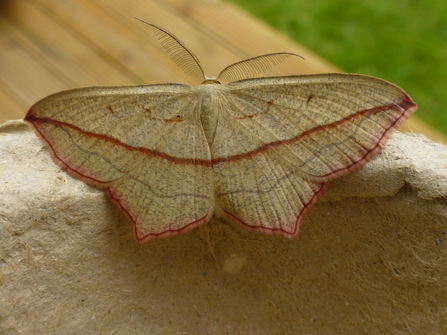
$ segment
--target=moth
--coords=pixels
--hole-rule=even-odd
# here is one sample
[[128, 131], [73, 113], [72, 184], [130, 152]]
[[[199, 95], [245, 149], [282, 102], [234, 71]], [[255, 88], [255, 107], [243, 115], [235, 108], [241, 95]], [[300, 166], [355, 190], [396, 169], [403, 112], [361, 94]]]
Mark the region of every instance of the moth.
[[284, 52], [258, 56], [229, 65], [215, 78], [208, 78], [195, 55], [175, 36], [162, 28], [146, 22], [176, 63], [188, 74], [202, 78], [202, 84], [195, 87], [173, 83], [153, 85], [117, 87], [96, 87], [68, 90], [51, 95], [34, 104], [24, 118], [47, 146], [55, 162], [72, 176], [92, 185], [103, 188], [106, 194], [130, 220], [137, 243], [181, 234], [207, 223], [214, 214], [228, 217], [250, 230], [294, 238], [298, 233], [300, 223], [306, 213], [322, 195], [329, 181], [357, 170], [378, 154], [393, 131], [418, 107], [401, 88], [383, 80], [363, 75], [334, 73], [241, 79], [267, 70], [294, 54]]

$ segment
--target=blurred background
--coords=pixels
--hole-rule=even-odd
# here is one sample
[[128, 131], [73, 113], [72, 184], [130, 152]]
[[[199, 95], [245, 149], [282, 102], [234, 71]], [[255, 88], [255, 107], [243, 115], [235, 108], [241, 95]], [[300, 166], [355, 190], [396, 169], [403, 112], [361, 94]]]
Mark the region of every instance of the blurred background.
[[443, 0], [418, 1], [410, 0], [338, 1], [326, 0], [134, 0], [3, 0], [0, 9], [0, 121], [21, 118], [35, 101], [58, 91], [78, 87], [111, 85], [110, 86], [174, 82], [199, 85], [179, 70], [153, 37], [150, 28], [134, 19], [135, 16], [160, 26], [174, 33], [198, 56], [208, 76], [213, 76], [226, 66], [236, 61], [266, 53], [282, 51], [295, 52], [304, 56], [306, 61], [294, 61], [268, 74], [281, 75], [341, 71], [371, 75], [393, 82], [404, 89], [419, 104], [419, 109], [405, 125], [408, 129], [427, 134], [435, 140], [444, 140], [447, 133], [447, 113], [442, 106], [447, 103], [447, 2]]
[[363, 1], [349, 0], [317, 0], [313, 1], [293, 0], [230, 0], [299, 43], [307, 47], [345, 71], [370, 75], [386, 79], [404, 88], [420, 106], [416, 116], [447, 135], [447, 110], [443, 106], [447, 106], [447, 1], [441, 0], [418, 1], [414, 0], [367, 0]]

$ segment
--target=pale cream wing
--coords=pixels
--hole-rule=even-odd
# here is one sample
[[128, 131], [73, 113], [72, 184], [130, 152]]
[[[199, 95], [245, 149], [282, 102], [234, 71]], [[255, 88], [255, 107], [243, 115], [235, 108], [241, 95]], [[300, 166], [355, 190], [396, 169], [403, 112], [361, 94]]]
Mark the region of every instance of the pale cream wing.
[[[269, 147], [310, 177], [316, 177], [328, 180], [347, 173], [372, 156], [384, 143], [390, 132], [403, 122], [416, 109], [416, 105], [402, 89], [381, 79], [360, 75], [338, 74], [322, 74], [316, 75], [296, 76], [245, 80], [229, 84], [228, 113], [248, 131]], [[234, 152], [228, 154], [237, 155], [242, 153], [235, 148]], [[249, 151], [260, 150], [255, 144]]]
[[247, 130], [243, 124], [233, 118], [225, 109], [226, 104], [222, 103], [219, 109], [219, 118], [214, 140], [211, 148], [217, 204], [223, 212], [251, 230], [260, 231], [271, 234], [282, 234], [288, 237], [294, 237], [298, 234], [299, 222], [306, 212], [322, 193], [325, 187], [324, 183], [313, 181], [303, 178], [304, 174], [295, 166], [280, 156], [275, 150], [271, 150], [260, 140], [258, 136]]
[[139, 242], [155, 238], [176, 235], [208, 221], [212, 214], [211, 194], [212, 173], [209, 148], [201, 127], [197, 99], [189, 86], [173, 84], [130, 87], [89, 88], [57, 93], [42, 100], [32, 106], [25, 119], [48, 145], [56, 162], [74, 176], [92, 184], [105, 188], [107, 194], [129, 218], [134, 225], [135, 235]]
[[381, 149], [392, 130], [404, 121], [417, 107], [404, 91], [394, 85], [379, 79], [358, 75], [326, 74], [317, 75], [251, 79], [231, 83], [219, 92], [219, 121], [211, 150], [218, 203], [226, 213], [251, 229], [293, 236], [297, 234], [299, 221], [322, 193], [326, 182], [361, 167]]

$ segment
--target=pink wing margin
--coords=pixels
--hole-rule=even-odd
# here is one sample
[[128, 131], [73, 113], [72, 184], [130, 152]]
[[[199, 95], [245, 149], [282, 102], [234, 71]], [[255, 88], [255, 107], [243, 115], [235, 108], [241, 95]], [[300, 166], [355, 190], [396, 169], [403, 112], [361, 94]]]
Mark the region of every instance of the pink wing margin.
[[[294, 239], [298, 234], [301, 220], [322, 195], [330, 181], [350, 173], [364, 166], [380, 152], [393, 132], [416, 110], [417, 106], [405, 92], [396, 86], [379, 79], [358, 75], [330, 74], [332, 82], [323, 75], [300, 76], [295, 84], [296, 77], [263, 78], [231, 83], [235, 98], [229, 98], [232, 118], [224, 121], [229, 123], [224, 128], [233, 130], [232, 134], [223, 136], [217, 129], [215, 142], [225, 142], [224, 149], [219, 151], [218, 146], [212, 150], [212, 161], [217, 183], [217, 197], [224, 213], [249, 230], [281, 235]], [[328, 93], [328, 102], [338, 94], [335, 86], [339, 81], [349, 93], [342, 96], [343, 106], [349, 106], [352, 100], [357, 111], [344, 107], [337, 112], [331, 112], [338, 104], [329, 105], [326, 110], [318, 106]], [[278, 122], [277, 114], [293, 112], [297, 119], [290, 121], [290, 114], [286, 115], [291, 125], [300, 125], [298, 118], [305, 114], [304, 120], [313, 125], [302, 130], [282, 127], [285, 122]], [[256, 168], [252, 168], [252, 174], [259, 174], [260, 186], [252, 187], [247, 181], [248, 175], [238, 176], [233, 171], [248, 171], [251, 164], [256, 164]], [[285, 83], [295, 85], [299, 91], [292, 100], [288, 86], [279, 92], [275, 89]], [[314, 123], [312, 116], [321, 110], [333, 114]], [[261, 209], [256, 215], [243, 211], [247, 203]], [[278, 173], [273, 171], [287, 163], [296, 167]], [[242, 135], [243, 129], [250, 130], [253, 136]], [[244, 110], [245, 101], [250, 101], [251, 107]], [[370, 134], [365, 125], [372, 121]], [[275, 88], [270, 87], [272, 79], [277, 81]], [[371, 87], [378, 90], [370, 98]], [[271, 140], [271, 134], [275, 134], [277, 140]], [[239, 94], [244, 102], [236, 101]], [[242, 153], [239, 147], [245, 147]], [[273, 131], [276, 124], [278, 131]]]

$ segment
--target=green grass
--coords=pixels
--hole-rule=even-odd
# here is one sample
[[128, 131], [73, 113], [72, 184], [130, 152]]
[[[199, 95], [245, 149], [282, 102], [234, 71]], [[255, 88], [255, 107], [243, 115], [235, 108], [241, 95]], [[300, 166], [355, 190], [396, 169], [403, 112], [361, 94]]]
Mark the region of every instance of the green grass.
[[298, 42], [312, 50], [347, 72], [367, 74], [385, 79], [398, 85], [407, 91], [419, 106], [417, 116], [433, 127], [447, 134], [447, 109], [442, 106], [447, 106], [447, 0], [420, 1], [416, 0], [338, 0], [230, 0], [253, 14]]

